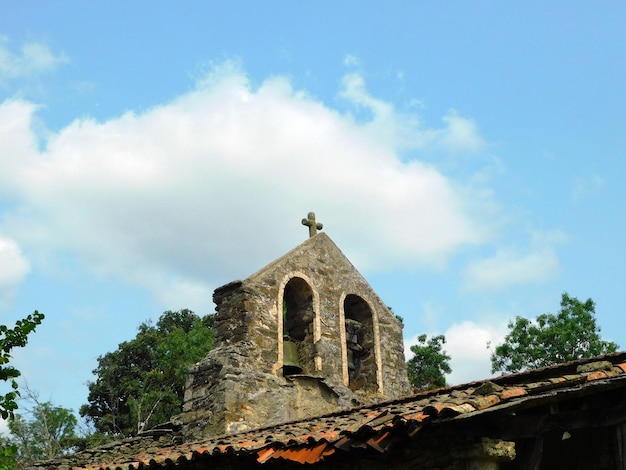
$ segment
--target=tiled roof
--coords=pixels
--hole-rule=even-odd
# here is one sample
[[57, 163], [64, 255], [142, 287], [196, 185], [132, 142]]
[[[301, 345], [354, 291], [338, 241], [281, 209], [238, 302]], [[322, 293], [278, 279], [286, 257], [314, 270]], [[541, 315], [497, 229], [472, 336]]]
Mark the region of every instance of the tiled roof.
[[[90, 462], [75, 460], [72, 468], [98, 470], [157, 468], [228, 456], [252, 458], [261, 464], [278, 458], [303, 463], [314, 463], [355, 448], [360, 449], [368, 448], [383, 453], [388, 451], [398, 439], [419, 439], [420, 431], [441, 423], [447, 423], [505, 410], [526, 409], [549, 400], [561, 400], [573, 395], [581, 396], [611, 389], [626, 387], [626, 353], [616, 353], [591, 360], [584, 360], [442, 389], [420, 393], [403, 399], [356, 408], [300, 421], [287, 423], [232, 435], [208, 438], [200, 441], [156, 448], [132, 454], [132, 442], [126, 455], [108, 459], [105, 451]], [[52, 468], [43, 463], [35, 468]]]

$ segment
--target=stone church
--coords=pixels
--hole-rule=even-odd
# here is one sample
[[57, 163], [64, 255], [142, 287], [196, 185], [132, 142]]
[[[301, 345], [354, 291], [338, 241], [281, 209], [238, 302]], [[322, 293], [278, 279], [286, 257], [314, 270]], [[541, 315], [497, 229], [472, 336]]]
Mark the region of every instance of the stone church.
[[302, 222], [310, 228], [308, 240], [247, 278], [229, 283], [215, 290], [213, 298], [216, 305], [216, 346], [191, 372], [187, 385], [182, 419], [186, 438], [191, 439], [208, 435], [231, 434], [277, 423], [296, 420], [360, 405], [398, 398], [409, 393], [403, 348], [402, 325], [326, 233], [318, 232], [322, 227], [311, 212]]
[[112, 470], [297, 469], [301, 468], [431, 470], [626, 470], [626, 351], [440, 389], [410, 393], [406, 373], [401, 324], [327, 235], [311, 213], [302, 223], [310, 228], [308, 240], [244, 280], [234, 281], [215, 290], [217, 346], [190, 370], [182, 413], [163, 425], [123, 441], [33, 464], [31, 470]]

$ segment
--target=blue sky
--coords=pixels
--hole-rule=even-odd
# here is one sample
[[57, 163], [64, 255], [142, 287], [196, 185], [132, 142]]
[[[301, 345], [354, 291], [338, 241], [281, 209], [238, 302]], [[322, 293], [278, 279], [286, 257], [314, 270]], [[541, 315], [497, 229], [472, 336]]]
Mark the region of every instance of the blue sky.
[[135, 336], [137, 325], [169, 309], [191, 308], [200, 315], [213, 312], [212, 289], [252, 273], [306, 239], [308, 233], [299, 221], [313, 210], [326, 231], [396, 313], [404, 317], [407, 347], [419, 333], [446, 334], [453, 372], [448, 381], [457, 383], [490, 376], [488, 342], [500, 342], [510, 318], [558, 311], [561, 292], [594, 301], [603, 336], [626, 347], [621, 307], [626, 304], [624, 230], [626, 123], [626, 5], [622, 2], [343, 2], [156, 2], [0, 1], [0, 322], [7, 325], [37, 309], [47, 316], [25, 349], [15, 353], [15, 361], [31, 388], [57, 404], [77, 410], [87, 399], [87, 386], [98, 357]]

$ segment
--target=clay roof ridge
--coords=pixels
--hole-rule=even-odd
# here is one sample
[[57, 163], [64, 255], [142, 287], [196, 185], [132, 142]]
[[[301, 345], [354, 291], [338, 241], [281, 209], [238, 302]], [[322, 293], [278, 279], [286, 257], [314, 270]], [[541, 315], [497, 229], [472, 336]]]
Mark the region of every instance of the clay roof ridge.
[[534, 403], [543, 401], [560, 395], [577, 394], [581, 392], [592, 393], [598, 388], [602, 388], [606, 389], [620, 386], [626, 379], [626, 374], [621, 374], [610, 377], [588, 381], [562, 382], [560, 388], [551, 387], [549, 388], [536, 389], [526, 394], [503, 400], [492, 406], [477, 410], [473, 412], [445, 418], [442, 420], [473, 418], [482, 414], [495, 412], [504, 409], [514, 410], [522, 407], [526, 407]]
[[[576, 374], [576, 368], [581, 365], [601, 361], [608, 361], [615, 365], [626, 361], [626, 351], [619, 351], [603, 355], [587, 358], [583, 358], [561, 363], [549, 365], [542, 367], [523, 371], [509, 374], [505, 374], [488, 379], [499, 384], [506, 382], [519, 381], [519, 379], [526, 378], [530, 382], [534, 377], [549, 376], [555, 376], [550, 374], [552, 371], [563, 370], [571, 370], [573, 374]], [[560, 375], [567, 375], [565, 373]]]

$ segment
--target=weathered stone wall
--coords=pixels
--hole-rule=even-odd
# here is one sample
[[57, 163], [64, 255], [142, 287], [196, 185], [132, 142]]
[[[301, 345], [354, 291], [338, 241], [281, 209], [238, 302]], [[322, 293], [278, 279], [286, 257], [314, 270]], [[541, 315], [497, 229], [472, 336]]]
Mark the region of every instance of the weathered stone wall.
[[[214, 434], [231, 433], [321, 414], [350, 406], [401, 397], [409, 392], [403, 349], [401, 324], [372, 290], [365, 280], [325, 234], [318, 234], [245, 280], [232, 282], [216, 290], [213, 297], [217, 307], [216, 324], [216, 347], [191, 372], [187, 385], [182, 417], [186, 438], [191, 439]], [[360, 316], [367, 319], [367, 334], [362, 334], [363, 350], [357, 362], [361, 370], [348, 371], [344, 305], [347, 297], [359, 299]], [[286, 338], [288, 322], [297, 338], [302, 374], [283, 376], [283, 342]], [[303, 305], [311, 311], [301, 312]]]
[[387, 307], [383, 305], [385, 313], [378, 316], [381, 340], [381, 355], [383, 383], [385, 388], [383, 393], [390, 398], [399, 398], [408, 395], [411, 390], [407, 376], [407, 369], [404, 354], [404, 347], [402, 331], [403, 325]]

